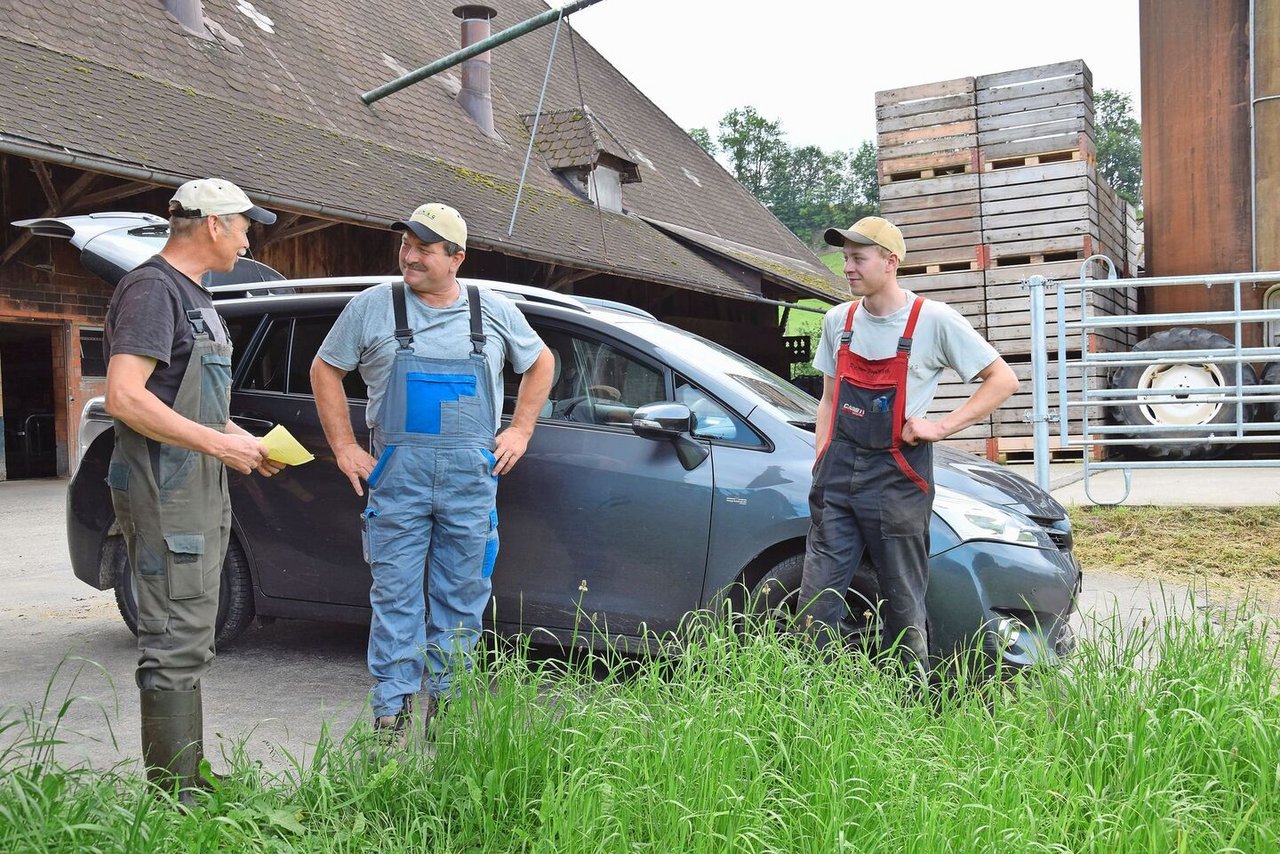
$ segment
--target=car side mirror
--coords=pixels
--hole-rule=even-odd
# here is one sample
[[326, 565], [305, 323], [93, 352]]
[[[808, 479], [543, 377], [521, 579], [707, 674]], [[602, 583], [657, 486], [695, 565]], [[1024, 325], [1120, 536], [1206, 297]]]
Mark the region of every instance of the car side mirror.
[[640, 437], [655, 440], [667, 440], [673, 443], [682, 466], [687, 470], [694, 470], [711, 454], [707, 447], [693, 438], [691, 434], [695, 421], [693, 414], [685, 404], [670, 402], [659, 402], [645, 405], [636, 409], [632, 417], [632, 429]]

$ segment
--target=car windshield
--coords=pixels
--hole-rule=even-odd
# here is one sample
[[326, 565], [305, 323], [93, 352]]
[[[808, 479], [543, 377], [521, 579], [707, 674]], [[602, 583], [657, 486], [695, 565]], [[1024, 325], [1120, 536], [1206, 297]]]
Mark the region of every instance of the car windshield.
[[752, 395], [777, 411], [785, 420], [802, 425], [816, 424], [817, 401], [784, 379], [720, 345], [701, 337], [665, 324], [645, 324], [645, 333], [655, 344], [682, 355], [703, 368], [738, 384], [748, 390]]

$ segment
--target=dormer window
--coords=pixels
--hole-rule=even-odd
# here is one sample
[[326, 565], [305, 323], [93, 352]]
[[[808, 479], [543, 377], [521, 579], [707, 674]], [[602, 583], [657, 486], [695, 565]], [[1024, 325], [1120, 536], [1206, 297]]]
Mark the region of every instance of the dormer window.
[[[637, 163], [629, 158], [624, 148], [589, 110], [575, 108], [544, 113], [538, 118], [535, 146], [552, 171], [560, 175], [579, 193], [604, 210], [623, 212], [622, 185], [641, 181]], [[527, 129], [533, 132], [534, 114], [522, 115]]]

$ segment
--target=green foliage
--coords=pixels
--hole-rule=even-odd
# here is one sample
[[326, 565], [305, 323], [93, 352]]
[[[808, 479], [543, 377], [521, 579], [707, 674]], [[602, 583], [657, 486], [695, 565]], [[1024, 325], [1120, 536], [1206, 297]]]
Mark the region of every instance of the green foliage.
[[688, 130], [689, 136], [702, 148], [710, 155], [714, 156], [717, 152], [716, 144], [707, 128], [703, 127], [697, 127]]
[[826, 151], [817, 146], [790, 146], [786, 141], [779, 121], [766, 119], [753, 107], [746, 106], [729, 110], [720, 121], [718, 136], [713, 140], [706, 128], [695, 128], [689, 131], [691, 137], [710, 153], [724, 155], [736, 179], [792, 231], [807, 242], [813, 242], [820, 231], [834, 224], [847, 225], [859, 218], [879, 211], [878, 178], [875, 145], [866, 140], [854, 151]]
[[1133, 114], [1132, 96], [1114, 89], [1100, 89], [1095, 94], [1094, 102], [1097, 145], [1097, 163], [1099, 172], [1119, 195], [1140, 209], [1142, 205], [1142, 147], [1140, 122]]
[[[188, 810], [147, 787], [133, 769], [60, 768], [47, 752], [0, 751], [0, 851], [530, 852], [997, 851], [1043, 852], [1266, 851], [1280, 846], [1280, 686], [1263, 625], [1248, 615], [1205, 610], [1187, 618], [1087, 625], [1079, 651], [1062, 666], [999, 674], [960, 660], [949, 669], [951, 690], [929, 703], [914, 696], [906, 682], [859, 651], [831, 659], [768, 622], [737, 628], [701, 613], [661, 643], [665, 656], [642, 661], [582, 653], [567, 661], [540, 661], [521, 649], [487, 655], [440, 718], [433, 747], [417, 741], [400, 752], [377, 746], [363, 721], [339, 740], [322, 731], [310, 762], [289, 757], [284, 771], [269, 772], [239, 749], [230, 757], [230, 777]], [[11, 711], [0, 719], [37, 732], [44, 722]]]

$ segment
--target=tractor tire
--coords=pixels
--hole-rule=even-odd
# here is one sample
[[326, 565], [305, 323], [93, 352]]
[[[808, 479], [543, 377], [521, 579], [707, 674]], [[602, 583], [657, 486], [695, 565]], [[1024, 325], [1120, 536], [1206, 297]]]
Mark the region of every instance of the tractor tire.
[[[1134, 391], [1140, 400], [1148, 393], [1154, 399], [1174, 397], [1174, 402], [1157, 402], [1110, 407], [1111, 418], [1116, 424], [1137, 428], [1127, 436], [1144, 441], [1131, 447], [1159, 459], [1205, 459], [1221, 456], [1233, 445], [1204, 442], [1170, 442], [1171, 439], [1208, 438], [1214, 425], [1235, 425], [1236, 405], [1230, 402], [1199, 402], [1196, 395], [1178, 394], [1178, 389], [1217, 387], [1229, 392], [1235, 384], [1233, 365], [1190, 361], [1171, 365], [1151, 364], [1127, 365], [1116, 370], [1110, 377], [1110, 388]], [[1132, 348], [1135, 354], [1154, 351], [1195, 351], [1233, 347], [1228, 338], [1199, 328], [1178, 328], [1155, 333]], [[1252, 366], [1245, 364], [1242, 368], [1242, 385], [1257, 385], [1257, 376]], [[1204, 432], [1148, 429], [1164, 425], [1175, 426], [1206, 425]], [[1245, 405], [1245, 421], [1250, 420], [1252, 406]]]
[[[1257, 417], [1261, 421], [1280, 422], [1280, 400], [1259, 405], [1262, 411]], [[1280, 386], [1280, 362], [1271, 362], [1265, 368], [1261, 378], [1261, 384]]]

